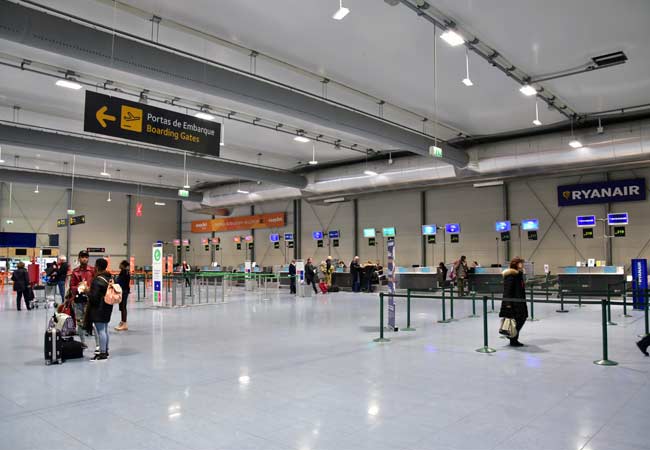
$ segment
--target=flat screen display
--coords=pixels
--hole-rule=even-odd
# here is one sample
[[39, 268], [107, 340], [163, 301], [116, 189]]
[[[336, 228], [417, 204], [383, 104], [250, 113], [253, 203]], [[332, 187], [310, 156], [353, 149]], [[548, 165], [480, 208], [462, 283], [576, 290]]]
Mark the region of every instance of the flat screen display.
[[246, 236], [245, 237], [245, 241], [248, 242], [253, 242], [253, 237], [252, 235], [248, 235]]
[[609, 213], [607, 216], [608, 225], [612, 226], [617, 225], [628, 225], [628, 213]]
[[433, 225], [423, 225], [422, 228], [422, 234], [425, 235], [435, 235], [437, 231], [437, 228], [435, 224], [431, 224]]
[[523, 219], [521, 223], [521, 229], [524, 231], [537, 231], [539, 228], [539, 220], [537, 219]]
[[292, 241], [294, 240], [294, 236], [293, 233], [285, 233], [284, 236], [285, 241]]
[[376, 230], [373, 228], [367, 228], [363, 230], [363, 236], [366, 238], [371, 238], [376, 236]]
[[382, 233], [384, 237], [395, 237], [396, 232], [395, 227], [386, 227], [382, 229]]
[[316, 240], [322, 240], [323, 238], [323, 232], [321, 231], [314, 231], [312, 234], [313, 239]]
[[596, 218], [593, 214], [588, 216], [577, 216], [576, 219], [577, 227], [594, 227], [596, 224]]
[[450, 224], [446, 224], [445, 227], [446, 233], [455, 234], [459, 233], [460, 231], [460, 224], [456, 223], [452, 223]]
[[270, 241], [273, 242], [279, 242], [280, 238], [280, 235], [278, 234], [270, 234], [269, 237]]
[[496, 232], [506, 232], [511, 230], [511, 222], [509, 221], [500, 221], [496, 222], [495, 227]]
[[330, 239], [338, 239], [340, 238], [340, 234], [339, 230], [332, 230], [328, 232], [328, 235]]

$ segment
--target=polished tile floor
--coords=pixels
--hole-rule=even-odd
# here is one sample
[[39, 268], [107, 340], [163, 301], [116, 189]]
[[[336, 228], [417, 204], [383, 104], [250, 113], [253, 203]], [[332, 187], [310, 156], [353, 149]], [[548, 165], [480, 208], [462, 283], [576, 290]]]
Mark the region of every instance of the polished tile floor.
[[[637, 450], [650, 448], [650, 361], [634, 347], [635, 336], [643, 331], [642, 314], [635, 312], [633, 318], [622, 318], [619, 309], [613, 310], [618, 326], [609, 327], [610, 357], [621, 364], [616, 367], [600, 367], [591, 362], [601, 357], [600, 308], [592, 306], [579, 309], [571, 305], [569, 314], [555, 314], [555, 306], [540, 305], [535, 309], [540, 321], [526, 324], [520, 339], [529, 346], [512, 350], [496, 335], [497, 315], [489, 314], [491, 345], [499, 351], [489, 356], [473, 351], [482, 344], [482, 319], [468, 319], [469, 303], [456, 304], [456, 322], [438, 325], [439, 303], [415, 300], [412, 318], [417, 331], [386, 334], [393, 341], [376, 345], [378, 314], [376, 295], [341, 293], [303, 300], [271, 292], [264, 298], [255, 293], [233, 292], [227, 304], [158, 310], [131, 302], [128, 333], [111, 333], [111, 359], [97, 364], [78, 359], [59, 366], [44, 366], [42, 344], [46, 317], [43, 309], [17, 312], [7, 289], [0, 296], [0, 449], [66, 449], [164, 449], [407, 450], [447, 449], [470, 450]], [[398, 302], [399, 325], [404, 326], [404, 303]], [[112, 326], [120, 319], [116, 311]]]

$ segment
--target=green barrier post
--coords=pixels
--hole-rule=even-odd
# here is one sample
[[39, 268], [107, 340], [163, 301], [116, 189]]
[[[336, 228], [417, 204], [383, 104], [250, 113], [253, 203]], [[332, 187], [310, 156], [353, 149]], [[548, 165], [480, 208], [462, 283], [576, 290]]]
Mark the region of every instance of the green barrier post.
[[384, 342], [389, 342], [390, 340], [391, 339], [384, 338], [384, 293], [380, 293], [380, 337], [373, 340], [373, 342], [383, 343]]
[[564, 307], [564, 292], [561, 292], [560, 295], [560, 302], [561, 306], [560, 309], [556, 310], [557, 313], [568, 313], [568, 309], [567, 311]]
[[532, 321], [537, 321], [540, 319], [536, 319], [534, 313], [534, 289], [531, 289], [530, 298], [530, 311], [531, 315], [529, 320]]
[[608, 320], [607, 321], [607, 325], [611, 326], [615, 326], [618, 324], [611, 320], [611, 296], [610, 291], [608, 286], [607, 297], [607, 316]]
[[457, 319], [454, 319], [454, 296], [453, 289], [450, 293], [450, 317], [449, 321], [454, 321]]
[[582, 308], [581, 292], [580, 294], [579, 292], [578, 297], [578, 307], [581, 308]]
[[632, 317], [631, 315], [627, 314], [627, 286], [625, 282], [624, 281], [623, 298], [623, 317]]
[[495, 313], [494, 297], [494, 292], [492, 292], [491, 295], [491, 311], [490, 309], [489, 313]]
[[638, 337], [642, 338], [650, 334], [649, 325], [649, 316], [648, 293], [646, 293], [646, 295], [644, 307], [644, 314], [645, 330], [645, 334], [638, 335]]
[[[447, 319], [446, 318], [446, 305], [445, 296], [445, 292], [443, 289], [441, 306], [442, 308], [442, 319], [437, 321], [439, 323], [448, 323], [451, 321]], [[453, 296], [453, 288], [450, 288], [451, 295]]]
[[412, 327], [411, 326], [411, 290], [407, 288], [407, 327], [402, 329], [402, 331], [415, 331], [416, 329]]
[[496, 352], [496, 350], [488, 346], [488, 326], [487, 319], [488, 315], [487, 306], [487, 296], [483, 296], [483, 320], [484, 342], [484, 346], [476, 350], [476, 352], [483, 353], [487, 354]]
[[479, 317], [476, 313], [476, 307], [475, 303], [476, 299], [476, 292], [474, 291], [472, 291], [472, 314], [469, 316], [467, 317], [471, 318], [475, 318]]
[[607, 328], [607, 307], [609, 302], [605, 300], [602, 300], [601, 308], [602, 310], [602, 330], [603, 352], [603, 358], [600, 360], [594, 361], [594, 364], [605, 366], [615, 366], [619, 364], [616, 361], [608, 360], [608, 351]]

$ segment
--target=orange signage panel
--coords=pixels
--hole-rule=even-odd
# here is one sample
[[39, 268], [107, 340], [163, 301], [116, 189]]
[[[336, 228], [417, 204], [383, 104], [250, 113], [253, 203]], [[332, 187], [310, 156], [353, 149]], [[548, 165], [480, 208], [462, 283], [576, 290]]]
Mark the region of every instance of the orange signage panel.
[[280, 213], [258, 214], [259, 215], [220, 218], [208, 220], [192, 221], [191, 228], [193, 233], [217, 232], [254, 229], [284, 227], [286, 221], [284, 212], [278, 212]]

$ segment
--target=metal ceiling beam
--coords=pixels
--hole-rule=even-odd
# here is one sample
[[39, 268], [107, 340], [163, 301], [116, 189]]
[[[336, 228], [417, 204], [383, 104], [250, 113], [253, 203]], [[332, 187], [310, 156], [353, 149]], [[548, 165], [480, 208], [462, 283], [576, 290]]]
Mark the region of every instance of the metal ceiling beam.
[[423, 155], [428, 155], [429, 147], [435, 144], [443, 148], [445, 161], [459, 167], [467, 166], [468, 157], [465, 151], [456, 149], [419, 132], [340, 103], [322, 98], [290, 86], [203, 58], [178, 49], [151, 41], [78, 18], [73, 21], [9, 2], [0, 2], [0, 38], [91, 63], [195, 90], [266, 110], [297, 117], [312, 123], [380, 142], [391, 148], [400, 149]]
[[[149, 197], [162, 200], [179, 200], [178, 191], [173, 189], [113, 181], [102, 179], [88, 178], [75, 176], [74, 182], [75, 190], [80, 190], [130, 194], [140, 197]], [[0, 167], [0, 180], [7, 183], [12, 183], [55, 187], [58, 188], [70, 188], [71, 184], [71, 176], [61, 175], [42, 172], [35, 172], [23, 170]], [[190, 192], [190, 196], [185, 200], [197, 202], [202, 201], [203, 195], [198, 192]]]
[[[67, 134], [53, 130], [48, 130], [22, 127], [0, 122], [0, 143], [26, 148], [39, 149], [49, 151], [56, 151], [60, 153], [139, 164], [149, 167], [154, 166], [183, 170], [183, 154], [159, 151], [150, 148], [107, 141]], [[305, 177], [290, 172], [253, 166], [220, 160], [203, 158], [188, 155], [186, 163], [187, 171], [208, 175], [220, 175], [254, 181], [262, 181], [274, 184], [302, 189], [308, 184]]]

